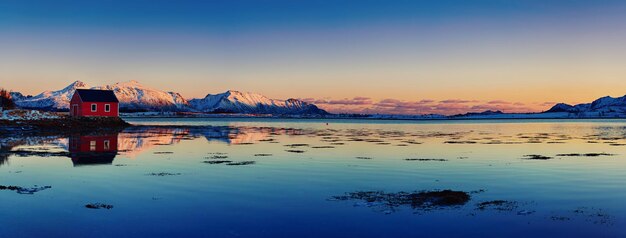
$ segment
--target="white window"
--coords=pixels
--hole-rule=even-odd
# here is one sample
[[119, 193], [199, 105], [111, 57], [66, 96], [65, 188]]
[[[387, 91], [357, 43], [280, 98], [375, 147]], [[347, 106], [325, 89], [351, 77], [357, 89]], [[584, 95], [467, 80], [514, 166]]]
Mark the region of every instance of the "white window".
[[110, 104], [105, 104], [105, 112], [110, 112]]
[[97, 104], [91, 104], [91, 112], [96, 112], [97, 110]]
[[90, 151], [95, 151], [96, 149], [96, 141], [90, 141]]
[[108, 140], [104, 140], [104, 150], [109, 150], [110, 148], [110, 141]]

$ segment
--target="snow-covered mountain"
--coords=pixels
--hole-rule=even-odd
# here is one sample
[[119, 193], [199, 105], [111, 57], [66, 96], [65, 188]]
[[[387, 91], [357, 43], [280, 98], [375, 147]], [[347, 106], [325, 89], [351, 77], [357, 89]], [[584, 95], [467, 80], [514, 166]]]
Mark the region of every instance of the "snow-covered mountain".
[[626, 96], [615, 98], [607, 96], [598, 99], [590, 103], [584, 103], [575, 105], [571, 105], [563, 103], [556, 104], [548, 110], [540, 113], [507, 113], [488, 111], [481, 113], [470, 113], [449, 117], [447, 118], [464, 119], [551, 119], [560, 118], [564, 119], [577, 118], [626, 118]]
[[[499, 111], [488, 110], [483, 112], [475, 113], [468, 113], [449, 116], [437, 115], [427, 118], [418, 116], [402, 115], [393, 115], [383, 118], [388, 119], [407, 119], [407, 118], [420, 120], [421, 119], [508, 119], [563, 119], [586, 118], [626, 118], [626, 96], [615, 98], [607, 96], [598, 99], [590, 103], [572, 105], [561, 103], [556, 104], [547, 111], [535, 113], [506, 113]], [[370, 118], [378, 118], [371, 115]]]
[[113, 90], [120, 102], [121, 109], [126, 111], [133, 110], [165, 110], [169, 111], [176, 110], [186, 110], [188, 103], [180, 94], [171, 92], [166, 92], [146, 87], [135, 81], [124, 82], [111, 85], [91, 87], [79, 80], [60, 90], [56, 91], [47, 91], [35, 96], [25, 96], [20, 93], [12, 93], [15, 102], [18, 107], [27, 108], [51, 110], [67, 110], [69, 107], [69, 102], [76, 89], [102, 89]]
[[154, 111], [182, 111], [188, 109], [188, 102], [178, 93], [161, 91], [147, 87], [135, 81], [128, 81], [104, 86], [94, 87], [91, 89], [109, 90], [113, 90], [120, 103], [120, 107], [126, 111], [143, 110]]
[[562, 103], [557, 104], [547, 111], [545, 112], [562, 112], [571, 114], [575, 115], [579, 117], [615, 117], [626, 116], [626, 95], [621, 97], [615, 98], [608, 96], [603, 97], [596, 100], [590, 103], [585, 103], [581, 104], [573, 105]]
[[57, 109], [69, 109], [69, 102], [74, 93], [76, 89], [85, 89], [90, 87], [83, 82], [77, 81], [64, 88], [60, 90], [56, 91], [46, 91], [39, 94], [35, 96], [25, 96], [20, 93], [14, 92], [12, 94], [13, 99], [15, 103], [18, 107], [24, 108], [43, 109], [48, 109], [52, 110]]
[[328, 114], [327, 112], [314, 105], [296, 99], [278, 100], [270, 99], [262, 95], [253, 93], [246, 93], [231, 90], [220, 94], [210, 94], [201, 99], [193, 99], [189, 101], [189, 105], [196, 110], [203, 112], [217, 112], [240, 113], [269, 114]]
[[262, 95], [253, 93], [243, 93], [235, 91], [228, 91], [224, 93], [212, 95], [210, 94], [201, 99], [193, 99], [188, 101], [178, 93], [162, 91], [145, 86], [136, 81], [121, 82], [110, 85], [91, 87], [79, 80], [58, 91], [47, 91], [35, 96], [25, 96], [17, 92], [11, 93], [17, 107], [50, 110], [67, 110], [71, 99], [76, 89], [96, 89], [113, 90], [120, 103], [120, 110], [125, 111], [179, 111], [202, 112], [220, 112], [254, 114], [288, 114], [292, 115], [307, 114], [324, 115], [329, 113], [313, 105], [296, 99], [280, 100], [270, 99]]

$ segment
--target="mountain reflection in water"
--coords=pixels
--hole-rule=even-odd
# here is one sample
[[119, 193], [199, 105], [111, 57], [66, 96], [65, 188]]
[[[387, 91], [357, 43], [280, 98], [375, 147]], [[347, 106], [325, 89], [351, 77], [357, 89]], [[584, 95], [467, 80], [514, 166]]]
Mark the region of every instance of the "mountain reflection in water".
[[[611, 127], [603, 126], [591, 127], [587, 134], [572, 135], [555, 132], [547, 133], [512, 133], [508, 134], [469, 130], [441, 131], [418, 131], [386, 130], [362, 128], [358, 129], [347, 128], [342, 130], [326, 128], [309, 129], [297, 128], [245, 126], [170, 126], [147, 125], [129, 127], [120, 132], [75, 134], [67, 135], [12, 137], [0, 138], [0, 166], [9, 163], [11, 155], [22, 157], [29, 156], [61, 156], [70, 157], [74, 166], [89, 165], [111, 165], [117, 155], [123, 155], [133, 159], [145, 151], [158, 146], [173, 145], [188, 140], [206, 139], [210, 143], [216, 142], [231, 145], [239, 145], [254, 144], [259, 142], [278, 143], [276, 135], [320, 137], [320, 142], [329, 144], [324, 146], [317, 146], [312, 148], [331, 148], [350, 142], [365, 142], [377, 145], [405, 146], [422, 144], [422, 141], [437, 140], [445, 144], [483, 144], [487, 145], [500, 144], [559, 144], [575, 140], [584, 141], [588, 143], [605, 143], [616, 146], [622, 144], [626, 134], [624, 127]], [[301, 150], [291, 150], [296, 152]]]
[[118, 153], [133, 158], [151, 148], [158, 146], [177, 144], [185, 140], [192, 140], [204, 138], [209, 142], [221, 142], [229, 145], [250, 144], [262, 141], [272, 141], [271, 137], [275, 135], [300, 135], [305, 133], [300, 129], [265, 127], [203, 126], [133, 126], [120, 132], [104, 133], [95, 133], [49, 136], [37, 136], [0, 138], [0, 166], [8, 163], [11, 155], [22, 157], [32, 155], [45, 157], [52, 156], [63, 156], [70, 157], [74, 166], [89, 165], [111, 165]]

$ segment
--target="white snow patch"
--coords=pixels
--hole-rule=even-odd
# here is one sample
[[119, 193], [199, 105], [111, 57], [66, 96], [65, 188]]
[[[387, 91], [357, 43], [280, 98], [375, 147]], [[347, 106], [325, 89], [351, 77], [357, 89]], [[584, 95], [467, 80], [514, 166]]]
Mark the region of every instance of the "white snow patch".
[[57, 119], [61, 117], [58, 114], [50, 112], [46, 112], [35, 110], [14, 109], [16, 110], [6, 110], [2, 112], [0, 116], [0, 120], [7, 120], [11, 121], [18, 120], [32, 120], [53, 119]]

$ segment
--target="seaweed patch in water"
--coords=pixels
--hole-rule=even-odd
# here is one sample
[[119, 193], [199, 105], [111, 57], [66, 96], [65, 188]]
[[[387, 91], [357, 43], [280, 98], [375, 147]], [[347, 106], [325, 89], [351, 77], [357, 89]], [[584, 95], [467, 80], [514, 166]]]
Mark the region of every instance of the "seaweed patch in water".
[[163, 151], [165, 152], [155, 152], [152, 154], [173, 154], [173, 152]]
[[422, 144], [422, 142], [419, 142], [411, 140], [404, 140], [400, 142], [411, 144]]
[[570, 157], [590, 157], [607, 156], [615, 156], [615, 154], [603, 153], [583, 153], [585, 154], [577, 153], [569, 153], [565, 154], [558, 154], [555, 156]]
[[614, 216], [607, 213], [601, 209], [590, 207], [579, 207], [571, 211], [569, 211], [567, 215], [559, 214], [552, 215], [549, 219], [556, 221], [569, 221], [575, 219], [583, 219], [584, 221], [599, 225], [614, 225]]
[[233, 162], [229, 160], [209, 160], [207, 161], [203, 161], [203, 163], [212, 164], [220, 164]]
[[231, 166], [248, 165], [254, 164], [257, 162], [253, 161], [240, 161], [238, 162], [233, 162], [227, 163], [225, 164]]
[[456, 207], [464, 205], [469, 201], [471, 197], [469, 193], [461, 191], [447, 190], [434, 190], [432, 191], [400, 192], [394, 193], [388, 193], [381, 191], [362, 191], [347, 193], [341, 196], [333, 196], [328, 200], [335, 201], [339, 201], [360, 200], [361, 202], [356, 203], [355, 206], [365, 205], [364, 206], [381, 208], [385, 209], [383, 213], [390, 213], [396, 210], [395, 208], [403, 206], [409, 206], [414, 209], [419, 210], [427, 210], [438, 209], [448, 207]]
[[272, 154], [260, 153], [258, 154], [254, 154], [254, 156], [261, 157], [272, 156]]
[[603, 210], [601, 209], [590, 207], [580, 207], [572, 211], [575, 215], [584, 217], [586, 221], [591, 222], [595, 224], [599, 224], [612, 225], [614, 217]]
[[89, 203], [91, 204], [86, 204], [85, 207], [91, 209], [112, 209], [113, 207], [113, 205], [106, 204], [100, 203]]
[[528, 155], [524, 155], [524, 158], [522, 159], [533, 160], [546, 160], [553, 159], [553, 157], [546, 156], [534, 154], [530, 154]]
[[311, 145], [307, 144], [288, 144], [283, 146], [290, 147], [308, 147]]
[[158, 173], [149, 173], [146, 175], [153, 176], [174, 176], [181, 175], [181, 173], [172, 173], [164, 172], [160, 172]]
[[489, 201], [478, 203], [477, 205], [477, 209], [480, 210], [486, 210], [490, 209], [500, 211], [512, 211], [518, 207], [517, 202], [512, 201], [498, 200], [491, 200], [493, 201]]
[[367, 157], [359, 156], [354, 158], [359, 159], [369, 160], [373, 158], [370, 157]]
[[446, 159], [441, 159], [425, 158], [408, 158], [404, 160], [409, 161], [423, 161], [421, 162], [434, 161], [440, 162], [449, 161]]
[[306, 151], [302, 150], [285, 150], [286, 152], [295, 153], [303, 153]]
[[334, 146], [314, 146], [310, 148], [319, 149], [326, 149], [337, 148]]
[[475, 144], [478, 142], [474, 141], [446, 141], [443, 143], [450, 144]]
[[206, 157], [206, 159], [225, 159], [229, 157], [225, 155], [214, 155], [210, 157]]
[[31, 195], [37, 192], [45, 190], [51, 188], [51, 186], [44, 186], [40, 187], [35, 185], [35, 186], [31, 188], [27, 188], [18, 186], [8, 186], [0, 185], [0, 190], [8, 190], [17, 192], [19, 194], [27, 194]]

